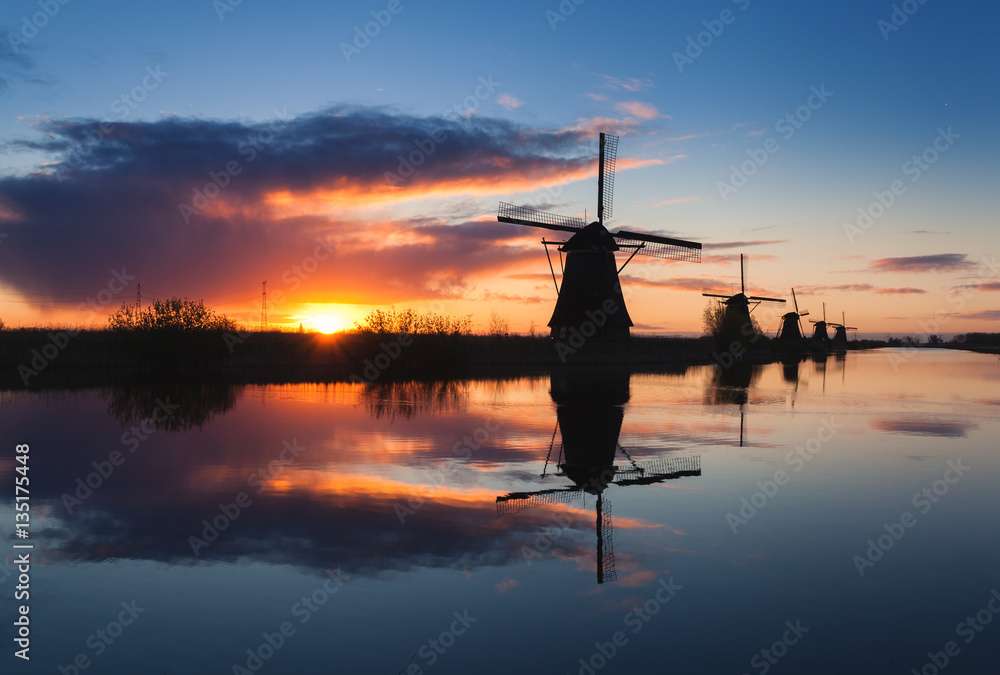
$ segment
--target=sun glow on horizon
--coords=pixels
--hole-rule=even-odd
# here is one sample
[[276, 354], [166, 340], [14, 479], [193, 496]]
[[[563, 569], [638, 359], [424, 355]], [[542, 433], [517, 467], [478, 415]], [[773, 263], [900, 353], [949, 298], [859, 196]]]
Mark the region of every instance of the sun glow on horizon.
[[308, 321], [312, 327], [324, 334], [330, 334], [345, 330], [350, 327], [346, 320], [339, 316], [330, 314], [311, 316]]

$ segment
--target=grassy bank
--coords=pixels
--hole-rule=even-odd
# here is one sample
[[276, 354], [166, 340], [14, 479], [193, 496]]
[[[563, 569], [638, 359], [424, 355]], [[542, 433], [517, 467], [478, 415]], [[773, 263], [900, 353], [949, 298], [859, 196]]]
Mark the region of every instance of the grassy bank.
[[[219, 379], [244, 382], [373, 381], [417, 377], [462, 377], [542, 370], [564, 364], [621, 365], [640, 370], [655, 370], [681, 365], [732, 362], [732, 355], [718, 352], [715, 342], [708, 338], [635, 337], [626, 342], [585, 341], [581, 344], [559, 343], [546, 337], [451, 334], [385, 334], [358, 332], [333, 334], [272, 332], [170, 331], [128, 332], [105, 330], [14, 329], [0, 331], [0, 386], [9, 389], [122, 382], [147, 378], [166, 378], [199, 381]], [[764, 362], [782, 357], [766, 339], [741, 355], [743, 361]], [[885, 346], [885, 342], [851, 342], [850, 348], [872, 348]]]
[[711, 361], [713, 343], [707, 339], [635, 338], [627, 343], [586, 342], [578, 346], [560, 345], [546, 337], [454, 335], [403, 335], [360, 333], [323, 334], [278, 332], [224, 333], [220, 332], [126, 333], [102, 330], [73, 331], [33, 329], [0, 330], [0, 385], [17, 388], [38, 385], [52, 378], [99, 376], [99, 380], [126, 379], [136, 376], [207, 377], [251, 371], [267, 379], [320, 380], [349, 379], [371, 381], [385, 377], [464, 374], [474, 369], [502, 367], [546, 367], [567, 363], [642, 365], [704, 363]]

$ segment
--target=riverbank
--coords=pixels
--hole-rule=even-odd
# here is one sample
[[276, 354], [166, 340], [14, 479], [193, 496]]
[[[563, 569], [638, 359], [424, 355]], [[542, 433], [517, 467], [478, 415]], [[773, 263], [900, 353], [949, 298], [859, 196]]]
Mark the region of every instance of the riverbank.
[[[219, 332], [176, 332], [126, 333], [103, 330], [72, 331], [52, 329], [17, 329], [0, 331], [0, 385], [9, 389], [47, 387], [61, 381], [105, 383], [147, 377], [275, 382], [336, 381], [371, 382], [386, 378], [427, 377], [462, 377], [473, 373], [541, 369], [570, 364], [621, 365], [641, 369], [713, 363], [727, 364], [735, 360], [732, 352], [720, 352], [711, 338], [635, 337], [625, 343], [588, 340], [557, 342], [547, 337], [416, 334], [337, 333], [333, 334], [274, 332], [225, 333]], [[784, 357], [764, 342], [760, 347], [739, 354], [739, 361], [766, 362]], [[885, 346], [865, 342], [850, 345], [859, 348]]]

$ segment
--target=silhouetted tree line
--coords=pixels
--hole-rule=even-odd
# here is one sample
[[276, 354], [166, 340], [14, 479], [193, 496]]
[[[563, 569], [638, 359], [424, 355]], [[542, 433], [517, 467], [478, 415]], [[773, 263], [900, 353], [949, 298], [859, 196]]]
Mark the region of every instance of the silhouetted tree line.
[[224, 315], [217, 314], [212, 310], [204, 306], [203, 302], [174, 297], [167, 300], [157, 300], [147, 308], [141, 309], [134, 304], [124, 303], [117, 312], [109, 317], [108, 324], [110, 329], [120, 332], [156, 332], [179, 331], [190, 332], [229, 331], [234, 332], [240, 329], [237, 323]]
[[956, 335], [953, 340], [956, 343], [980, 345], [1000, 346], [1000, 333], [980, 333], [968, 333]]
[[472, 316], [454, 317], [433, 313], [419, 314], [412, 309], [398, 310], [393, 306], [389, 309], [372, 309], [364, 319], [355, 323], [355, 327], [359, 332], [382, 334], [429, 334], [472, 335]]

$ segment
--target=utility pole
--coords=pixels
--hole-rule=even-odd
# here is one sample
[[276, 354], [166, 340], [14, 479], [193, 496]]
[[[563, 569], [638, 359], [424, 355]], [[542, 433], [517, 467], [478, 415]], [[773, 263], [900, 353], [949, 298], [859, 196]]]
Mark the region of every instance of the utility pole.
[[261, 321], [261, 330], [265, 330], [267, 326], [266, 285], [267, 281], [262, 281], [262, 298]]
[[136, 305], [137, 310], [141, 310], [141, 284], [137, 284], [137, 288]]

